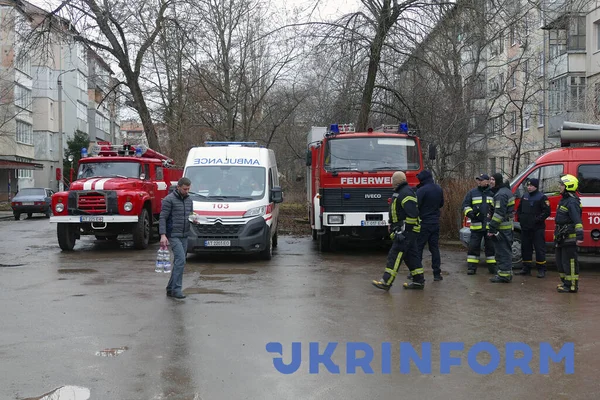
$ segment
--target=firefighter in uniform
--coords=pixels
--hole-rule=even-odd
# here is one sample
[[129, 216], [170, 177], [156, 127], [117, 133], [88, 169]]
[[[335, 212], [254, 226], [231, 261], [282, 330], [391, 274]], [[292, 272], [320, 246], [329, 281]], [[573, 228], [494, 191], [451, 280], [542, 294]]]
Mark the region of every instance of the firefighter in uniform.
[[373, 285], [386, 291], [390, 289], [395, 279], [402, 261], [404, 260], [411, 273], [412, 281], [402, 285], [406, 289], [424, 289], [424, 271], [417, 250], [417, 240], [420, 229], [416, 193], [408, 186], [405, 174], [398, 170], [392, 177], [392, 182], [394, 189], [389, 213], [390, 237], [393, 241], [392, 246], [388, 254], [387, 265], [382, 279], [372, 281]]
[[470, 237], [467, 255], [467, 272], [470, 276], [475, 274], [479, 263], [480, 250], [482, 239], [484, 240], [485, 253], [486, 257], [486, 264], [490, 273], [495, 275], [496, 271], [496, 261], [495, 257], [494, 244], [491, 239], [487, 237], [487, 217], [489, 209], [493, 206], [493, 194], [489, 186], [490, 177], [486, 174], [481, 174], [476, 177], [478, 186], [467, 193], [462, 204], [463, 214], [469, 218], [471, 222], [470, 227]]
[[531, 271], [533, 264], [532, 255], [535, 248], [536, 260], [536, 264], [538, 272], [537, 277], [544, 278], [546, 273], [545, 225], [545, 221], [551, 214], [549, 199], [539, 191], [539, 179], [532, 178], [527, 181], [527, 193], [524, 194], [517, 209], [517, 214], [521, 229], [521, 248], [523, 263], [523, 267], [521, 271], [515, 273], [515, 275], [531, 275]]
[[558, 292], [563, 293], [578, 293], [579, 267], [577, 256], [577, 245], [583, 244], [583, 232], [581, 203], [579, 197], [575, 194], [578, 187], [578, 179], [574, 176], [569, 174], [560, 177], [560, 192], [562, 197], [558, 204], [556, 213], [555, 222], [556, 223], [554, 237], [556, 249], [555, 256], [560, 278], [562, 283], [557, 288]]
[[515, 200], [514, 195], [504, 181], [500, 173], [494, 173], [491, 178], [490, 183], [498, 189], [493, 199], [494, 203], [492, 211], [493, 213], [490, 219], [487, 236], [494, 240], [495, 253], [497, 264], [497, 274], [489, 280], [494, 283], [510, 283], [512, 279], [512, 253], [513, 231], [513, 215]]

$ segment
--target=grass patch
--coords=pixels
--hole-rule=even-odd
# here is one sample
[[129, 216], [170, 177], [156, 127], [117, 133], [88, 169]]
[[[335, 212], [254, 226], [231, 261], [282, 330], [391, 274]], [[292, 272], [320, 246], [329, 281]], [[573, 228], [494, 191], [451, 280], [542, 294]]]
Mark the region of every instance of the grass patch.
[[302, 203], [293, 203], [285, 202], [280, 204], [278, 231], [282, 234], [301, 236], [306, 236], [311, 235], [311, 227], [308, 218], [308, 214], [306, 204]]

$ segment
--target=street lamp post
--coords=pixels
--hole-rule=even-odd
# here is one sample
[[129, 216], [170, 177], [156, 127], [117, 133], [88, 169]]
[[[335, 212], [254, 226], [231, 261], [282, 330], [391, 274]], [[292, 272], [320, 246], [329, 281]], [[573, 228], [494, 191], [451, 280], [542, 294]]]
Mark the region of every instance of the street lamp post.
[[64, 175], [63, 168], [64, 170], [63, 162], [64, 158], [63, 137], [63, 124], [62, 101], [62, 81], [61, 76], [66, 73], [71, 72], [77, 69], [69, 69], [71, 70], [64, 71], [59, 74], [57, 78], [58, 102], [58, 107], [59, 139], [59, 166], [61, 170], [61, 174], [59, 184], [59, 191], [64, 191]]
[[70, 161], [70, 169], [69, 180], [69, 184], [70, 186], [72, 182], [73, 168], [73, 159], [74, 159], [73, 155], [69, 155], [68, 158], [69, 163]]

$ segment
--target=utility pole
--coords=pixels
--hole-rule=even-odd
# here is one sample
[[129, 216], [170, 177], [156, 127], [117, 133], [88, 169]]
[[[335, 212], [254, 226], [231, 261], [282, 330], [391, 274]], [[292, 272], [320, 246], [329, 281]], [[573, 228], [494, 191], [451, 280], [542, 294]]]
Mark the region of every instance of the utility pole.
[[57, 78], [58, 102], [58, 113], [59, 135], [59, 167], [61, 172], [60, 176], [59, 185], [59, 191], [64, 191], [64, 161], [63, 129], [63, 121], [62, 98], [62, 81], [61, 76], [66, 73], [71, 72], [77, 69], [69, 69], [71, 70], [64, 71], [59, 74]]

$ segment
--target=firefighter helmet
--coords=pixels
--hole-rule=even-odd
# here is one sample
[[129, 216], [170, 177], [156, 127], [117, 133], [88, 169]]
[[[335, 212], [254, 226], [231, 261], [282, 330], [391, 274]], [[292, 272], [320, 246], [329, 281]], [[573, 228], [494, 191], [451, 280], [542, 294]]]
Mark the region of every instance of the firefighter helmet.
[[393, 187], [395, 187], [402, 183], [406, 182], [406, 176], [404, 172], [400, 171], [395, 171], [392, 177], [392, 183]]
[[577, 190], [578, 186], [578, 179], [574, 176], [570, 174], [566, 174], [568, 175], [562, 175], [560, 179], [565, 188], [566, 191], [571, 191], [573, 192]]

